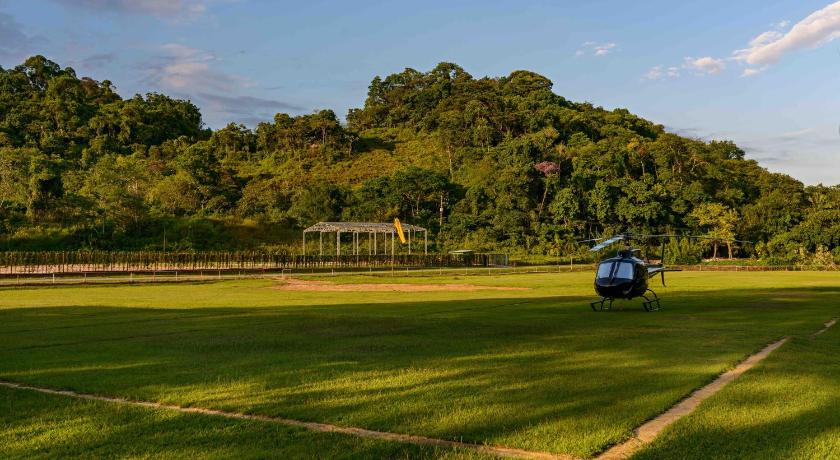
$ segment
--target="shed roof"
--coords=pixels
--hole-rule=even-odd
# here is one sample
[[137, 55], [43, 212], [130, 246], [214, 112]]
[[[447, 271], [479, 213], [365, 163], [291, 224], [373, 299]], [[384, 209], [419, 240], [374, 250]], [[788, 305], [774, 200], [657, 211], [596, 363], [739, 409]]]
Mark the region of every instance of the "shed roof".
[[[365, 222], [320, 222], [304, 229], [304, 233], [311, 232], [348, 232], [371, 233], [391, 233], [396, 231], [393, 223]], [[405, 223], [402, 223], [403, 231], [426, 231], [425, 228]]]

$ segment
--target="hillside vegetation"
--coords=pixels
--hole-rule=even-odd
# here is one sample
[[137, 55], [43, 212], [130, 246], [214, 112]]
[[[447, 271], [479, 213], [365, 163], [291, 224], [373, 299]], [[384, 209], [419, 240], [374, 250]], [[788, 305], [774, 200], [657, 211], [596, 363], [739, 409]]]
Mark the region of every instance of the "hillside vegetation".
[[575, 239], [623, 230], [688, 232], [756, 241], [754, 248], [672, 245], [682, 258], [749, 253], [767, 259], [830, 263], [840, 252], [840, 187], [806, 186], [789, 176], [767, 172], [732, 142], [706, 142], [679, 136], [624, 109], [609, 110], [567, 100], [553, 92], [551, 80], [529, 71], [517, 71], [500, 78], [475, 78], [455, 64], [442, 63], [427, 73], [410, 69], [371, 81], [364, 107], [350, 110], [344, 124], [331, 109], [294, 117], [281, 113], [252, 129], [234, 123], [216, 131], [204, 127], [199, 109], [190, 102], [154, 93], [122, 99], [109, 82], [77, 77], [74, 71], [36, 55], [14, 69], [0, 69], [0, 227], [3, 249], [132, 248], [162, 249], [164, 232], [169, 249], [275, 247], [296, 241], [299, 229], [321, 220], [388, 220], [396, 217], [433, 229], [439, 250], [460, 247], [538, 254], [560, 254], [571, 250]]

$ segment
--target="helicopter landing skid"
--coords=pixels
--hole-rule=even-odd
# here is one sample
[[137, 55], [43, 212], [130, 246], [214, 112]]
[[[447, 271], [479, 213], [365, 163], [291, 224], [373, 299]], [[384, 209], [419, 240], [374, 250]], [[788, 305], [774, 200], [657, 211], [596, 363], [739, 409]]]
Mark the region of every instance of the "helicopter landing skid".
[[646, 300], [643, 303], [644, 309], [648, 312], [657, 311], [661, 309], [660, 299], [656, 293], [649, 288], [646, 292], [651, 292], [653, 299], [649, 298], [648, 296], [643, 294], [642, 297]]
[[589, 304], [594, 312], [601, 311], [607, 311], [611, 310], [612, 306], [613, 299], [605, 297], [598, 301], [592, 302]]

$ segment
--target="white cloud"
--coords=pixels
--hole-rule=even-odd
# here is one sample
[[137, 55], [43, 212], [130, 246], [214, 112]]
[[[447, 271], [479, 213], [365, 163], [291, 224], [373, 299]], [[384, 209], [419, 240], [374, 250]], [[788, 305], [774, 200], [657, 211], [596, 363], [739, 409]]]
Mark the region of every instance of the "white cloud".
[[213, 60], [215, 58], [212, 53], [176, 43], [167, 43], [159, 47], [175, 58], [187, 59]]
[[[784, 20], [770, 25], [771, 29], [757, 35], [749, 42], [746, 48], [735, 50], [730, 58], [720, 59], [708, 56], [699, 58], [686, 57], [681, 68], [693, 70], [700, 75], [717, 75], [726, 70], [728, 61], [737, 61], [745, 66], [740, 77], [751, 77], [763, 72], [770, 66], [776, 63], [786, 55], [799, 50], [818, 47], [834, 40], [840, 38], [840, 0], [812, 13], [785, 31], [792, 21]], [[644, 77], [649, 80], [663, 79], [665, 75], [660, 65], [650, 70]]]
[[[774, 64], [788, 54], [798, 50], [817, 47], [840, 37], [840, 0], [816, 11], [792, 26], [788, 32], [768, 31], [759, 35], [752, 40], [747, 48], [736, 50], [733, 54], [734, 58], [751, 66], [765, 66]], [[776, 25], [781, 28], [787, 25], [785, 21]]]
[[784, 36], [783, 34], [777, 31], [773, 30], [774, 31], [767, 31], [760, 34], [754, 38], [749, 43], [751, 47], [758, 47], [766, 45], [775, 41]]
[[208, 123], [212, 126], [221, 126], [230, 121], [243, 122], [254, 125], [257, 121], [269, 120], [278, 111], [303, 112], [303, 107], [291, 102], [257, 97], [246, 94], [254, 85], [249, 79], [222, 71], [216, 68], [222, 60], [212, 52], [195, 48], [178, 43], [170, 43], [159, 46], [160, 53], [142, 65], [147, 75], [141, 82], [157, 91], [162, 89], [175, 96], [191, 100], [201, 107]]
[[726, 63], [721, 59], [717, 59], [706, 56], [708, 57], [694, 58], [688, 57], [684, 59], [683, 68], [694, 70], [702, 74], [716, 75], [721, 73], [726, 67]]
[[756, 75], [760, 73], [765, 69], [763, 68], [758, 69], [752, 68], [747, 68], [745, 69], [744, 69], [741, 75], [743, 77], [751, 77]]
[[219, 60], [213, 53], [176, 43], [169, 43], [161, 46], [161, 54], [153, 58], [151, 62], [145, 65], [147, 72], [146, 82], [153, 85], [179, 91], [230, 92], [249, 85], [247, 79], [216, 70], [211, 65]]
[[837, 154], [838, 137], [837, 126], [832, 124], [826, 124], [802, 129], [796, 129], [776, 135], [763, 135], [752, 137], [740, 134], [733, 139], [744, 148], [749, 158], [755, 159], [771, 170], [786, 173], [808, 184], [822, 183], [827, 185], [838, 184], [837, 170], [840, 166], [840, 158]]
[[661, 65], [657, 65], [649, 70], [643, 77], [644, 80], [661, 80], [671, 78], [675, 78], [680, 76], [679, 68], [675, 67], [665, 67]]
[[806, 135], [810, 135], [814, 134], [816, 130], [813, 128], [807, 128], [793, 131], [785, 132], [778, 136], [783, 139], [794, 138], [798, 138]]
[[68, 61], [78, 71], [80, 66], [83, 69], [99, 69], [115, 62], [118, 58], [117, 54], [112, 52], [105, 52], [101, 53], [96, 53], [85, 58]]
[[581, 48], [576, 51], [575, 56], [578, 57], [588, 54], [600, 57], [605, 56], [614, 51], [617, 47], [617, 43], [600, 43], [592, 41], [588, 41], [583, 43]]
[[606, 44], [598, 45], [594, 48], [596, 57], [597, 56], [601, 56], [609, 54], [616, 46], [616, 44], [614, 43], [608, 43]]
[[213, 110], [237, 116], [252, 116], [256, 112], [261, 113], [265, 112], [267, 114], [262, 119], [269, 119], [278, 111], [283, 111], [302, 112], [304, 108], [288, 102], [245, 95], [229, 96], [217, 94], [201, 93], [197, 93], [196, 96], [204, 105]]

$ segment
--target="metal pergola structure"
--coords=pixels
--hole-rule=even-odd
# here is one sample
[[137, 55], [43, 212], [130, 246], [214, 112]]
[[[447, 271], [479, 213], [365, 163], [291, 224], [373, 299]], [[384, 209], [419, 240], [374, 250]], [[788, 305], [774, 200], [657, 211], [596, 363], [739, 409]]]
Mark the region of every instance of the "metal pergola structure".
[[[397, 234], [394, 224], [373, 222], [320, 222], [303, 230], [303, 254], [306, 255], [306, 233], [319, 233], [319, 255], [323, 255], [323, 233], [336, 233], [335, 254], [341, 256], [341, 233], [349, 233], [353, 234], [353, 255], [359, 255], [360, 235], [367, 234], [369, 255], [378, 255], [378, 235], [382, 234], [385, 238], [382, 246], [384, 255], [389, 254], [388, 247], [389, 235], [391, 248], [390, 254], [395, 254], [395, 238]], [[408, 253], [412, 254], [412, 240], [416, 238], [416, 233], [423, 232], [424, 243], [424, 254], [428, 254], [428, 229], [410, 224], [403, 223], [402, 227], [406, 237], [408, 246]]]

